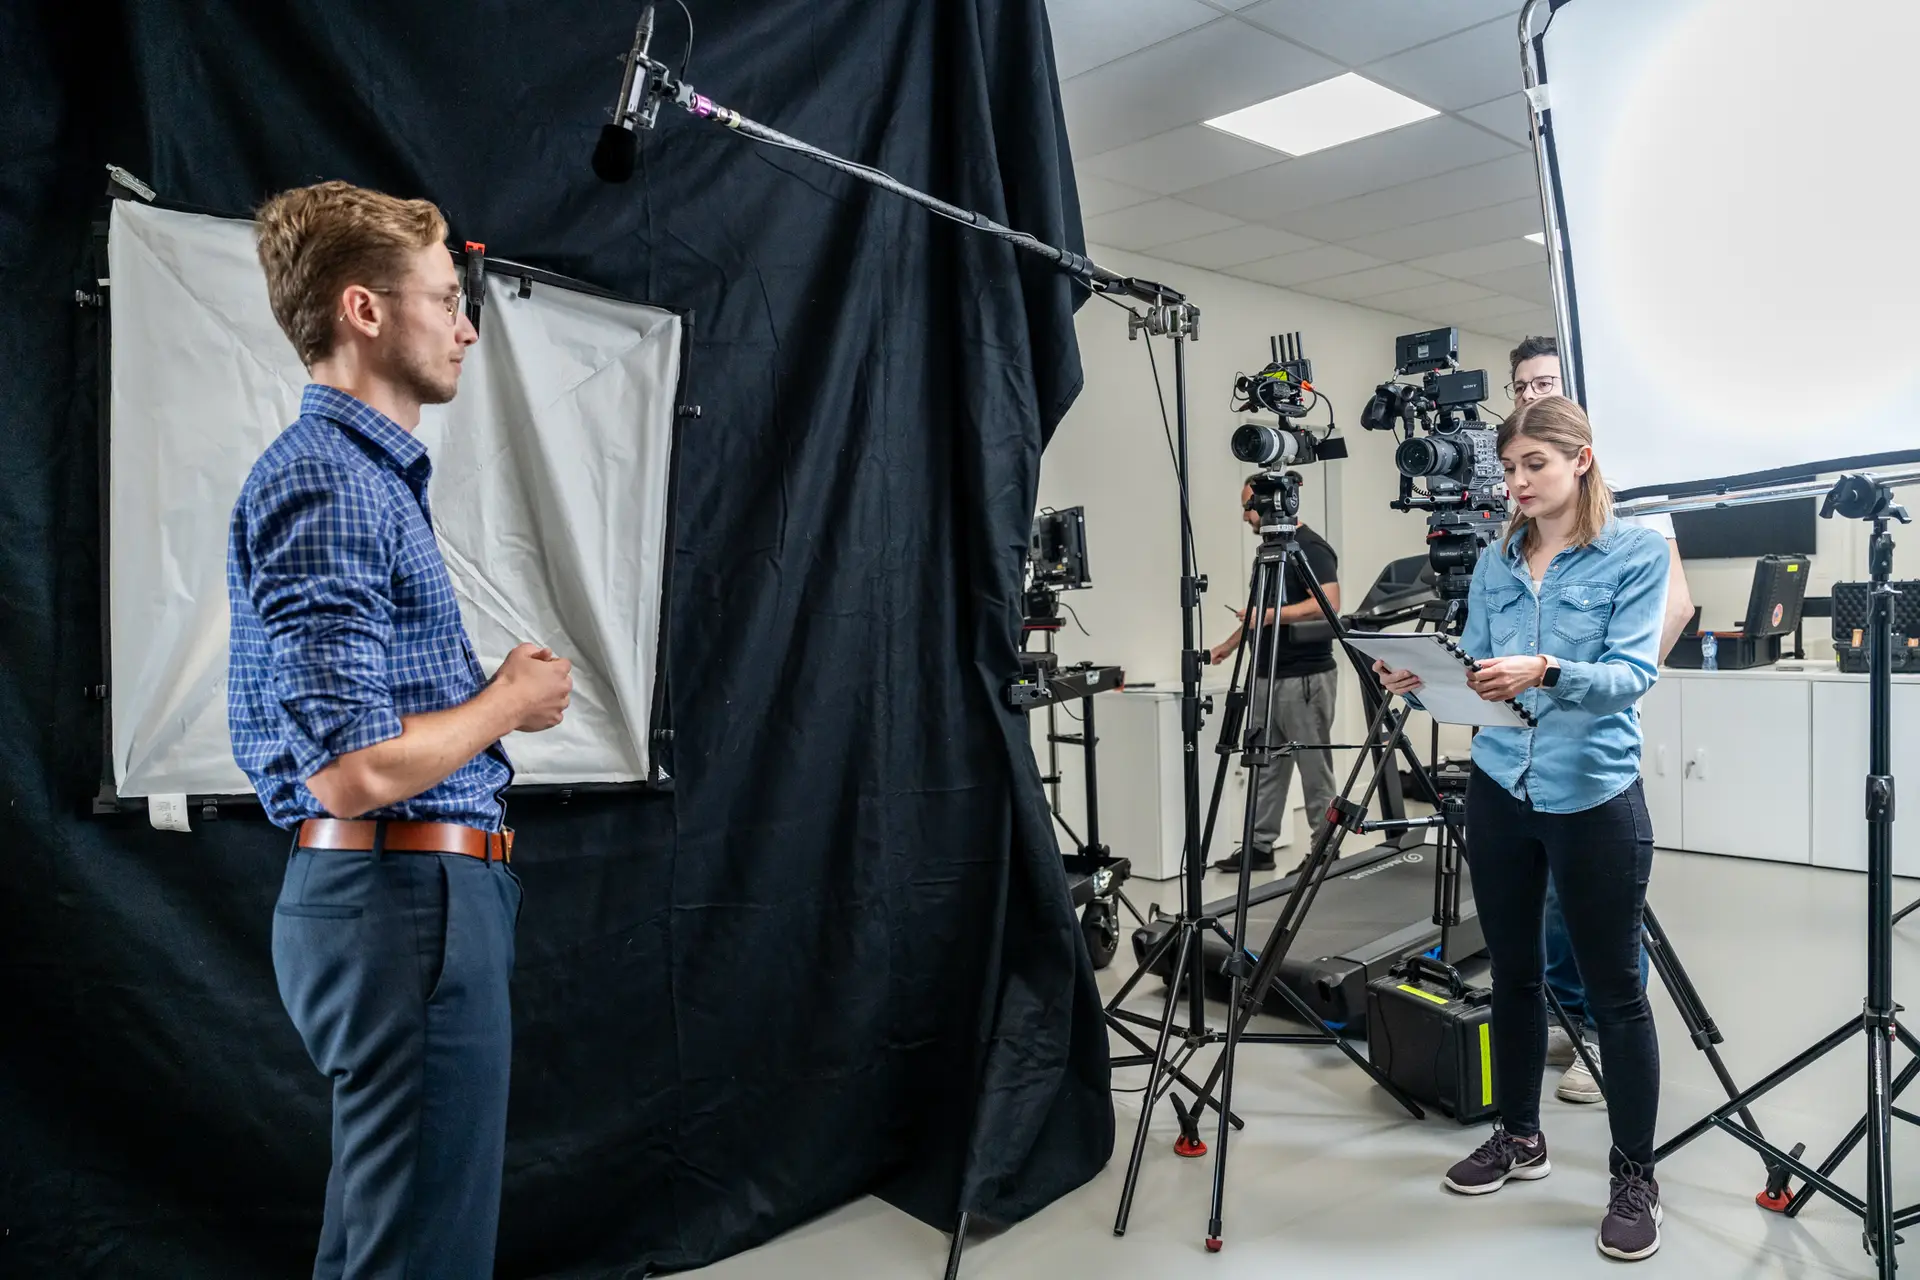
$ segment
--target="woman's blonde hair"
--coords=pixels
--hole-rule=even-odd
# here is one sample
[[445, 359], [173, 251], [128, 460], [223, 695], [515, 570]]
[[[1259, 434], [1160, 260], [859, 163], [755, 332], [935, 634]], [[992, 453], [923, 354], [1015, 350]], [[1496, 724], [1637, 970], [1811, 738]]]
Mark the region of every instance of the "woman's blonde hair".
[[[1507, 418], [1498, 431], [1497, 450], [1503, 457], [1512, 442], [1522, 437], [1550, 446], [1572, 461], [1582, 448], [1592, 449], [1593, 439], [1588, 415], [1579, 404], [1562, 396], [1547, 396], [1525, 405]], [[1612, 495], [1602, 476], [1596, 455], [1579, 480], [1570, 546], [1583, 547], [1597, 539], [1612, 517]], [[1523, 550], [1528, 548], [1532, 535], [1533, 518], [1522, 512], [1515, 512], [1502, 545], [1509, 548], [1517, 536]]]

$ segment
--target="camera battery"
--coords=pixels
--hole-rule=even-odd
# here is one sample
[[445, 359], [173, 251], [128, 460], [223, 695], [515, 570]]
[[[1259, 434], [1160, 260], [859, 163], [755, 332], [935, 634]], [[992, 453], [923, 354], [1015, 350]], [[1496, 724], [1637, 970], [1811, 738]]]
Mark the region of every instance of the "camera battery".
[[1490, 991], [1465, 986], [1450, 968], [1422, 956], [1370, 983], [1367, 989], [1367, 1030], [1370, 1059], [1400, 1088], [1420, 1102], [1438, 1108], [1462, 1124], [1479, 1122], [1497, 1113], [1490, 1022]]

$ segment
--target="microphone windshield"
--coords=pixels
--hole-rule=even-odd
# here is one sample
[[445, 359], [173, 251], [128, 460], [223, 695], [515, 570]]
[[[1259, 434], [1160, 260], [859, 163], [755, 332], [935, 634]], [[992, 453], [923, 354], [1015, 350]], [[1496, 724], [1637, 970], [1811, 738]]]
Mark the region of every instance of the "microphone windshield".
[[610, 183], [624, 183], [630, 179], [635, 169], [638, 139], [633, 132], [616, 124], [603, 125], [592, 159], [593, 172], [603, 181]]

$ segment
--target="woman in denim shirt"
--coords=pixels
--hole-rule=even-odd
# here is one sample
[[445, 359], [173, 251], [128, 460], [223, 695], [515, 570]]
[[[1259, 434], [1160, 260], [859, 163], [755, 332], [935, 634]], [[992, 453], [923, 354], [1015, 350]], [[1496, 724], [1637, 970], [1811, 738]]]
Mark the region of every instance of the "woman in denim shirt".
[[[1496, 1191], [1510, 1180], [1537, 1180], [1551, 1171], [1538, 1118], [1548, 1023], [1543, 999], [1542, 910], [1549, 868], [1559, 889], [1569, 932], [1600, 1040], [1610, 1112], [1612, 1193], [1597, 1243], [1604, 1254], [1630, 1261], [1650, 1256], [1659, 1246], [1660, 1207], [1652, 1163], [1658, 1090], [1658, 1048], [1639, 967], [1641, 917], [1652, 857], [1652, 830], [1638, 775], [1642, 738], [1635, 704], [1655, 681], [1668, 574], [1667, 546], [1656, 533], [1614, 520], [1583, 409], [1556, 395], [1527, 404], [1502, 425], [1497, 444], [1517, 511], [1506, 537], [1482, 554], [1473, 578], [1462, 648], [1481, 659], [1469, 682], [1487, 701], [1514, 699], [1534, 715], [1535, 728], [1485, 728], [1474, 738], [1467, 810], [1468, 856], [1475, 902], [1493, 965], [1492, 1039], [1502, 1128], [1446, 1176], [1445, 1187], [1471, 1196]], [[1390, 692], [1412, 693], [1418, 678], [1376, 666]]]

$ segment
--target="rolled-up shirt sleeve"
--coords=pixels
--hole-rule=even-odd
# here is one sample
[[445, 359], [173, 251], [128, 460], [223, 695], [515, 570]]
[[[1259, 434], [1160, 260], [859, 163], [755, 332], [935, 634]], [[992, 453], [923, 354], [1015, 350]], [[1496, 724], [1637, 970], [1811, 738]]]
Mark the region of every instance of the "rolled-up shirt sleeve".
[[282, 712], [285, 739], [303, 782], [343, 755], [401, 735], [402, 727], [388, 678], [388, 653], [393, 640], [392, 575], [399, 533], [388, 499], [372, 485], [321, 459], [296, 459], [258, 488], [248, 513], [247, 550], [252, 567], [251, 601], [269, 641], [271, 681]]

